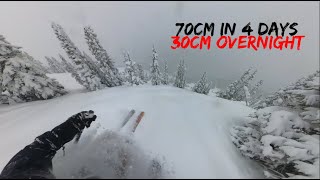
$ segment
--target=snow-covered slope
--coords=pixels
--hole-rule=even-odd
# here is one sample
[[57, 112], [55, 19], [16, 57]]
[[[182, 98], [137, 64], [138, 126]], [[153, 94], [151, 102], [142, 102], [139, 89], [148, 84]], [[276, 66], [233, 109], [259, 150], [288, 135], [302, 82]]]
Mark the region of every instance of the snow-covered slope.
[[[145, 152], [164, 157], [166, 162], [174, 172], [172, 176], [177, 178], [262, 178], [260, 170], [256, 165], [242, 157], [230, 140], [229, 130], [233, 124], [240, 120], [253, 110], [240, 103], [233, 102], [210, 96], [198, 94], [187, 90], [166, 86], [150, 86], [146, 85], [134, 87], [116, 87], [93, 92], [83, 92], [73, 93], [51, 100], [26, 103], [9, 106], [0, 106], [0, 135], [2, 139], [0, 143], [0, 171], [5, 166], [12, 156], [25, 146], [33, 141], [36, 136], [63, 122], [70, 116], [80, 111], [93, 109], [98, 117], [91, 130], [84, 130], [79, 149], [85, 148], [91, 142], [84, 142], [91, 133], [101, 134], [105, 129], [116, 130], [123, 119], [131, 109], [145, 111], [145, 116], [136, 131], [133, 138], [137, 145]], [[58, 81], [67, 87], [73, 83], [61, 74], [55, 77]], [[75, 149], [66, 147], [66, 154], [72, 154]], [[78, 156], [77, 160], [88, 155], [84, 154]], [[64, 166], [56, 162], [53, 166]], [[94, 151], [104, 151], [103, 147]], [[96, 157], [97, 161], [104, 157]], [[78, 163], [71, 166], [80, 166]], [[56, 154], [61, 158], [62, 154]], [[88, 152], [93, 156], [92, 152]]]

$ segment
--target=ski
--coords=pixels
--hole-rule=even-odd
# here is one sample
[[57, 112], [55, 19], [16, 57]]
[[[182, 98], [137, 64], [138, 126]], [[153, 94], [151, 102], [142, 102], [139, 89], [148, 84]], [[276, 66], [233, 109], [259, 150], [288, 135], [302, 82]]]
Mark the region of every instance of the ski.
[[134, 115], [135, 111], [133, 108], [125, 118], [121, 125], [120, 129], [123, 128], [133, 115]]
[[145, 113], [146, 112], [141, 112], [137, 118], [136, 120], [133, 128], [132, 131], [134, 133], [137, 127], [141, 121]]

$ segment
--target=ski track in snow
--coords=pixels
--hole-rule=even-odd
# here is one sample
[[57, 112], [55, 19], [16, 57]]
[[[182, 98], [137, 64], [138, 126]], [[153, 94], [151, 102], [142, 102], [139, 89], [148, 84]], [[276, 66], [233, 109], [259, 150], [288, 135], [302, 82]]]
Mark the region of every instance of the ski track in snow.
[[[166, 86], [154, 86], [146, 85], [134, 87], [115, 87], [93, 92], [87, 92], [79, 85], [75, 88], [72, 84], [76, 84], [69, 74], [52, 75], [71, 92], [70, 94], [50, 100], [26, 103], [9, 106], [0, 106], [0, 135], [5, 138], [0, 143], [0, 171], [14, 154], [33, 141], [35, 137], [53, 128], [66, 120], [70, 116], [83, 110], [94, 110], [98, 117], [93, 128], [99, 126], [97, 133], [102, 133], [103, 129], [116, 130], [130, 110], [144, 111], [145, 115], [133, 136], [134, 140], [144, 151], [165, 157], [166, 161], [173, 166], [174, 178], [263, 178], [261, 170], [257, 165], [241, 156], [230, 140], [229, 130], [236, 121], [241, 119], [254, 111], [240, 103], [195, 93], [187, 90]], [[90, 131], [86, 129], [82, 136], [86, 136]]]

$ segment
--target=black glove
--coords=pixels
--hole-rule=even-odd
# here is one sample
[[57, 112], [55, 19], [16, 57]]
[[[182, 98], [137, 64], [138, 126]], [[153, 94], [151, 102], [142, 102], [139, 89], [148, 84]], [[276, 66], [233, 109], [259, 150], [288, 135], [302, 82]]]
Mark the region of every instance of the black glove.
[[74, 115], [67, 120], [50, 131], [48, 131], [37, 137], [34, 142], [27, 146], [16, 154], [9, 162], [5, 167], [0, 175], [0, 179], [2, 178], [9, 179], [7, 178], [21, 179], [40, 178], [45, 179], [49, 177], [46, 176], [50, 176], [49, 178], [54, 178], [51, 173], [52, 167], [52, 160], [58, 150], [74, 138], [77, 134], [81, 134], [82, 130], [86, 127], [90, 127], [91, 123], [96, 120], [97, 117], [92, 110], [88, 111], [83, 111]]
[[90, 110], [91, 111], [83, 111], [72, 116], [67, 120], [72, 122], [71, 123], [80, 131], [82, 131], [85, 127], [89, 128], [92, 122], [96, 120], [97, 116], [95, 114], [94, 116], [94, 111]]
[[54, 150], [59, 149], [66, 143], [72, 140], [76, 135], [80, 136], [82, 132], [85, 127], [90, 127], [91, 123], [96, 120], [97, 116], [95, 114], [94, 116], [94, 111], [90, 110], [91, 111], [83, 111], [74, 115], [70, 117], [63, 123], [57, 126], [49, 132], [48, 132], [37, 138], [41, 141], [46, 141], [47, 138], [54, 145], [53, 148]]

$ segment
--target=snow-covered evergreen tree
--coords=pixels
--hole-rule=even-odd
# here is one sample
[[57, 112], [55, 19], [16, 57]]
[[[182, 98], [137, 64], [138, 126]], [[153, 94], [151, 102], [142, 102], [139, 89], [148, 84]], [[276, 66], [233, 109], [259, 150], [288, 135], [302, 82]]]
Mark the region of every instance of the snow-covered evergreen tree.
[[301, 83], [300, 87], [297, 87], [298, 89], [294, 91], [290, 91], [291, 94], [292, 92], [292, 99], [295, 98], [297, 99], [297, 104], [301, 105], [300, 106], [299, 108], [303, 110], [300, 113], [302, 119], [310, 123], [312, 128], [314, 129], [314, 133], [320, 135], [320, 90], [319, 85], [320, 81], [319, 76], [319, 71], [317, 71], [309, 76]]
[[9, 59], [16, 56], [19, 52], [20, 54], [20, 47], [12, 45], [7, 41], [5, 40], [4, 36], [0, 35], [0, 103], [7, 103], [8, 101], [8, 97], [2, 94], [2, 93], [4, 90], [2, 83], [3, 77], [3, 71], [5, 67], [5, 65], [8, 60]]
[[60, 60], [61, 58], [62, 65], [67, 72], [73, 74], [71, 75], [76, 74], [75, 71], [75, 70], [72, 64], [65, 59], [60, 53], [59, 55]]
[[55, 65], [58, 69], [59, 73], [65, 73], [66, 71], [64, 68], [63, 64], [56, 59], [55, 57], [51, 57], [51, 58], [53, 61]]
[[249, 90], [247, 86], [242, 87], [244, 88], [245, 97], [245, 101], [247, 106], [250, 104], [251, 96]]
[[209, 92], [211, 87], [211, 83], [208, 80], [206, 74], [206, 73], [205, 71], [201, 78], [196, 84], [193, 88], [193, 91], [201, 94], [206, 94], [206, 96]]
[[168, 79], [169, 85], [174, 85], [175, 79], [175, 75], [173, 74], [174, 75], [168, 74]]
[[124, 60], [125, 66], [124, 75], [126, 82], [127, 82], [131, 85], [135, 84], [136, 85], [143, 84], [142, 80], [140, 79], [138, 69], [136, 64], [133, 60], [132, 62], [130, 55], [128, 51], [127, 51], [123, 53], [124, 55]]
[[271, 95], [261, 102], [260, 109], [253, 114], [241, 125], [234, 127], [231, 132], [233, 142], [239, 149], [242, 154], [262, 164], [265, 169], [265, 175], [269, 177], [274, 177], [281, 178], [285, 177], [296, 178], [320, 178], [319, 170], [320, 126], [319, 114], [320, 110], [319, 97], [319, 70], [306, 78], [300, 79], [295, 83]]
[[145, 83], [141, 78], [142, 75], [143, 77], [144, 73], [143, 71], [141, 72], [138, 65], [140, 64], [135, 63], [134, 66], [134, 81], [136, 85], [140, 85]]
[[251, 91], [249, 91], [251, 95], [252, 97], [252, 95], [256, 95], [258, 93], [259, 89], [263, 83], [263, 80], [258, 81], [254, 86], [252, 86], [249, 90]]
[[[260, 104], [261, 105], [257, 108], [261, 108], [271, 106], [287, 106], [293, 108], [299, 108], [303, 106], [307, 103], [308, 98], [310, 98], [316, 102], [310, 104], [317, 104], [318, 101], [319, 103], [319, 87], [317, 86], [317, 82], [319, 75], [319, 71], [317, 71], [307, 77], [299, 79], [298, 81], [284, 88], [283, 88], [271, 95], [266, 97]], [[308, 104], [310, 103], [309, 101]]]
[[54, 64], [51, 59], [50, 57], [45, 56], [46, 62], [47, 60], [48, 68], [49, 72], [52, 73], [57, 73], [58, 70], [57, 69], [54, 65]]
[[150, 76], [152, 85], [160, 85], [161, 83], [161, 76], [160, 69], [158, 61], [158, 54], [153, 46], [152, 53], [153, 53], [152, 56], [152, 63], [150, 72], [151, 78]]
[[52, 23], [52, 27], [57, 37], [60, 42], [62, 47], [65, 51], [69, 58], [73, 61], [74, 61], [76, 71], [78, 75], [78, 76], [75, 77], [78, 82], [89, 90], [95, 90], [100, 89], [104, 87], [102, 83], [101, 84], [101, 79], [91, 70], [85, 62], [85, 57], [81, 52], [74, 44], [68, 36], [60, 25], [55, 23]]
[[250, 95], [251, 93], [251, 100], [257, 99], [255, 97], [255, 96], [258, 91], [258, 88], [262, 85], [263, 81], [259, 81], [256, 85], [252, 86], [251, 83], [251, 82], [254, 78], [257, 72], [257, 70], [252, 71], [252, 69], [251, 68], [244, 72], [245, 73], [241, 76], [240, 80], [237, 80], [229, 85], [228, 86], [226, 90], [227, 91], [221, 91], [218, 95], [218, 97], [224, 98], [230, 100], [241, 101], [245, 101], [246, 99], [246, 94], [244, 88], [245, 85], [249, 90]]
[[91, 52], [95, 57], [99, 63], [100, 67], [102, 71], [105, 75], [109, 85], [109, 87], [117, 86], [122, 84], [121, 79], [119, 75], [118, 69], [115, 67], [114, 63], [110, 57], [107, 52], [102, 46], [95, 33], [91, 27], [89, 26], [88, 26], [84, 28], [85, 38]]
[[47, 99], [62, 95], [66, 93], [63, 87], [58, 82], [53, 79], [47, 77], [43, 71], [34, 63], [34, 59], [26, 53], [21, 51], [16, 47], [11, 45], [10, 43], [5, 40], [3, 36], [0, 36], [1, 43], [0, 44], [1, 75], [1, 85], [2, 89], [1, 92], [6, 91], [9, 95], [9, 102], [23, 102], [30, 101]]
[[162, 84], [167, 85], [169, 84], [169, 78], [168, 65], [166, 60], [164, 63], [164, 70], [162, 80]]
[[319, 80], [319, 70], [307, 77], [299, 79], [298, 81], [286, 87], [281, 89], [277, 92], [272, 95], [268, 96], [263, 100], [260, 103], [256, 108], [262, 108], [270, 106], [282, 106], [291, 108], [296, 110], [300, 112], [303, 117], [303, 119], [307, 121], [316, 126], [316, 130], [320, 131], [320, 124], [319, 116], [320, 114], [319, 109], [320, 103]]
[[186, 72], [186, 68], [185, 65], [184, 60], [181, 60], [179, 63], [177, 70], [177, 71], [175, 79], [174, 86], [181, 88], [184, 88], [186, 84], [186, 76], [185, 78], [186, 74], [185, 76]]
[[142, 83], [146, 83], [147, 81], [146, 74], [143, 69], [141, 64], [135, 64], [137, 65], [137, 69], [138, 75], [136, 75], [140, 78], [141, 82]]
[[60, 63], [53, 57], [50, 58], [50, 57], [45, 56], [46, 61], [47, 60], [49, 67], [49, 71], [50, 69], [51, 73], [65, 73], [65, 70], [62, 64]]
[[259, 104], [262, 98], [261, 90], [260, 88], [263, 83], [263, 80], [261, 80], [257, 82], [254, 86], [250, 86], [249, 90], [250, 98], [249, 103], [251, 107], [255, 107], [256, 104]]
[[84, 58], [83, 56], [84, 61], [90, 69], [90, 70], [95, 73], [98, 78], [100, 78], [102, 84], [108, 86], [108, 87], [112, 87], [111, 83], [112, 82], [108, 81], [107, 75], [106, 77], [104, 73], [99, 66], [100, 65], [96, 63], [89, 55], [84, 52], [83, 53]]
[[134, 72], [134, 64], [131, 59], [129, 54], [127, 51], [123, 53], [124, 57], [125, 70], [124, 71], [124, 76], [126, 80], [126, 82], [127, 82], [132, 85], [134, 84], [133, 80]]
[[151, 76], [150, 71], [145, 71], [144, 74], [145, 82], [151, 84]]
[[75, 66], [74, 63], [70, 62], [68, 62], [60, 53], [59, 56], [66, 70], [70, 73], [72, 74], [70, 75], [76, 79], [80, 79], [80, 78], [74, 67]]
[[27, 57], [27, 59], [28, 59], [35, 65], [33, 66], [38, 66], [35, 68], [37, 68], [46, 73], [49, 73], [49, 69], [46, 67], [45, 67], [43, 63], [38, 60], [35, 59], [27, 53], [25, 52], [20, 52], [24, 54], [23, 55]]

